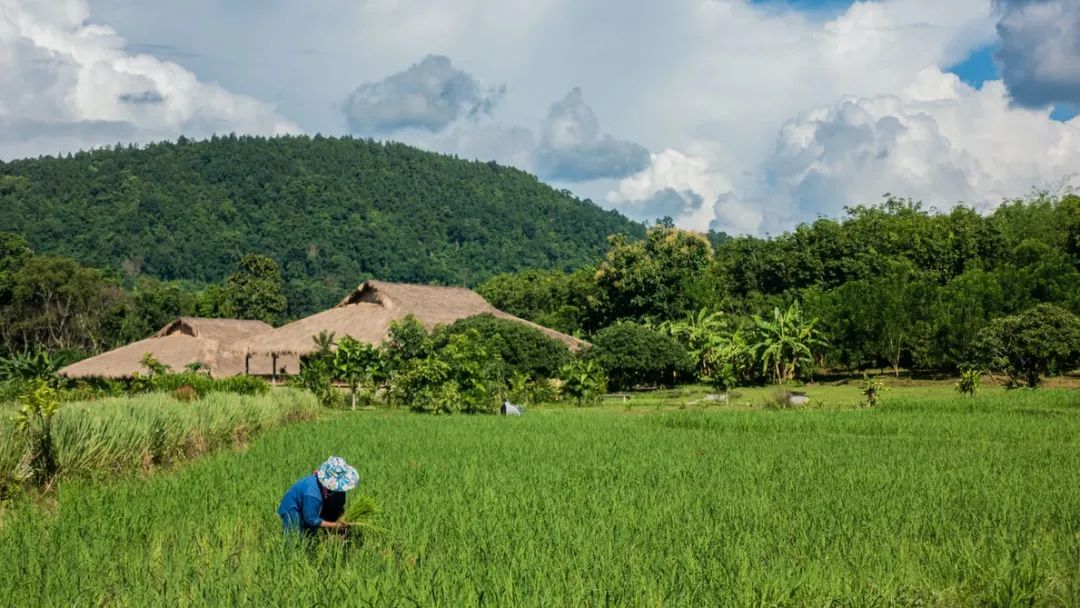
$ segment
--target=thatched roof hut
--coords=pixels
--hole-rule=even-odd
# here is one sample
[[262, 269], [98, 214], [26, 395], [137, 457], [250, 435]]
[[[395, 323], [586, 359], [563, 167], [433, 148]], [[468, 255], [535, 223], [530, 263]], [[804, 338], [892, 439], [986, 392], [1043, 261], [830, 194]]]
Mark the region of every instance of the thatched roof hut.
[[244, 354], [236, 354], [235, 344], [271, 330], [271, 326], [260, 321], [182, 317], [175, 320], [150, 337], [62, 368], [58, 373], [71, 378], [130, 378], [136, 373], [147, 373], [141, 362], [145, 354], [149, 354], [176, 372], [183, 371], [188, 364], [203, 363], [213, 377], [223, 377], [246, 373], [270, 375], [272, 371], [270, 357], [253, 357], [246, 363]]
[[323, 331], [331, 332], [337, 337], [350, 336], [358, 340], [376, 344], [387, 338], [390, 322], [412, 315], [429, 329], [475, 315], [487, 314], [522, 323], [535, 328], [575, 350], [585, 346], [585, 342], [573, 337], [519, 318], [494, 308], [478, 294], [466, 288], [429, 286], [371, 281], [366, 281], [333, 308], [243, 341], [239, 347], [252, 356], [279, 355], [303, 356], [317, 351], [313, 338]]

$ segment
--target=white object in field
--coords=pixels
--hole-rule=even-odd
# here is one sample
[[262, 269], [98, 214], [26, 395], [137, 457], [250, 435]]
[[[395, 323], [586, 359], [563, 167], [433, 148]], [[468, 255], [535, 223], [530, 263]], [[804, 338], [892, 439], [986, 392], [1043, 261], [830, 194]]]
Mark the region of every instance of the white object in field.
[[805, 395], [792, 394], [788, 396], [788, 405], [799, 406], [805, 405], [809, 403], [810, 399], [809, 397]]
[[718, 394], [707, 394], [703, 399], [706, 401], [711, 401], [725, 403], [728, 401], [729, 397], [727, 393], [720, 393]]
[[520, 408], [507, 400], [503, 403], [502, 410], [503, 415], [514, 416], [521, 416], [522, 412]]

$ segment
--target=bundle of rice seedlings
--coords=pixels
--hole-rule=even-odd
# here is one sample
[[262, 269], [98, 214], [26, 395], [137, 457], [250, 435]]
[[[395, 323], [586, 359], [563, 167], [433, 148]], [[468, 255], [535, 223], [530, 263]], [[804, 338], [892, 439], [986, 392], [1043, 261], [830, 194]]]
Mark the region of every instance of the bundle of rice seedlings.
[[357, 495], [348, 500], [344, 515], [344, 520], [349, 523], [349, 536], [358, 539], [362, 542], [365, 537], [373, 533], [386, 531], [375, 524], [381, 511], [381, 507], [373, 498], [367, 495]]

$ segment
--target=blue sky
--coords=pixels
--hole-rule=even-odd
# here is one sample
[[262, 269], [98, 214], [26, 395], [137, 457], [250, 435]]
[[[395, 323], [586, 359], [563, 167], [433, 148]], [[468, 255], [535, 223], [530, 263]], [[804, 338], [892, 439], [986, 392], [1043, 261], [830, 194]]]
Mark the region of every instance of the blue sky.
[[134, 4], [128, 0], [0, 0], [0, 159], [212, 133], [319, 133], [393, 140], [462, 157], [503, 162], [535, 173], [543, 180], [641, 220], [671, 214], [681, 226], [741, 233], [776, 232], [816, 216], [841, 214], [845, 205], [877, 202], [886, 191], [945, 209], [959, 201], [987, 211], [1004, 199], [1069, 184], [1080, 162], [1080, 3], [1073, 0], [664, 0], [321, 0], [318, 4], [293, 0], [159, 0]]

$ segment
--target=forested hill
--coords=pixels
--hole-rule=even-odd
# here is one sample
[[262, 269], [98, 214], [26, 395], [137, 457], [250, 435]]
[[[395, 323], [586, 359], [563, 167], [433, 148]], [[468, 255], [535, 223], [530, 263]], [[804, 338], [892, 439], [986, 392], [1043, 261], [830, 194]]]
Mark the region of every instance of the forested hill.
[[199, 142], [188, 141], [92, 151], [72, 155], [0, 163], [0, 227], [24, 235], [36, 252], [67, 255], [89, 265], [113, 268], [130, 278], [141, 274], [167, 280], [219, 281], [234, 270], [238, 258], [255, 251], [276, 259], [283, 270], [290, 311], [297, 315], [328, 305], [363, 278], [473, 285], [497, 273], [527, 268], [574, 268], [599, 258], [606, 249], [606, 236], [621, 232], [643, 236], [644, 228], [620, 215], [553, 189], [521, 170], [421, 151], [405, 145], [347, 138], [305, 137], [262, 138], [227, 136]]

